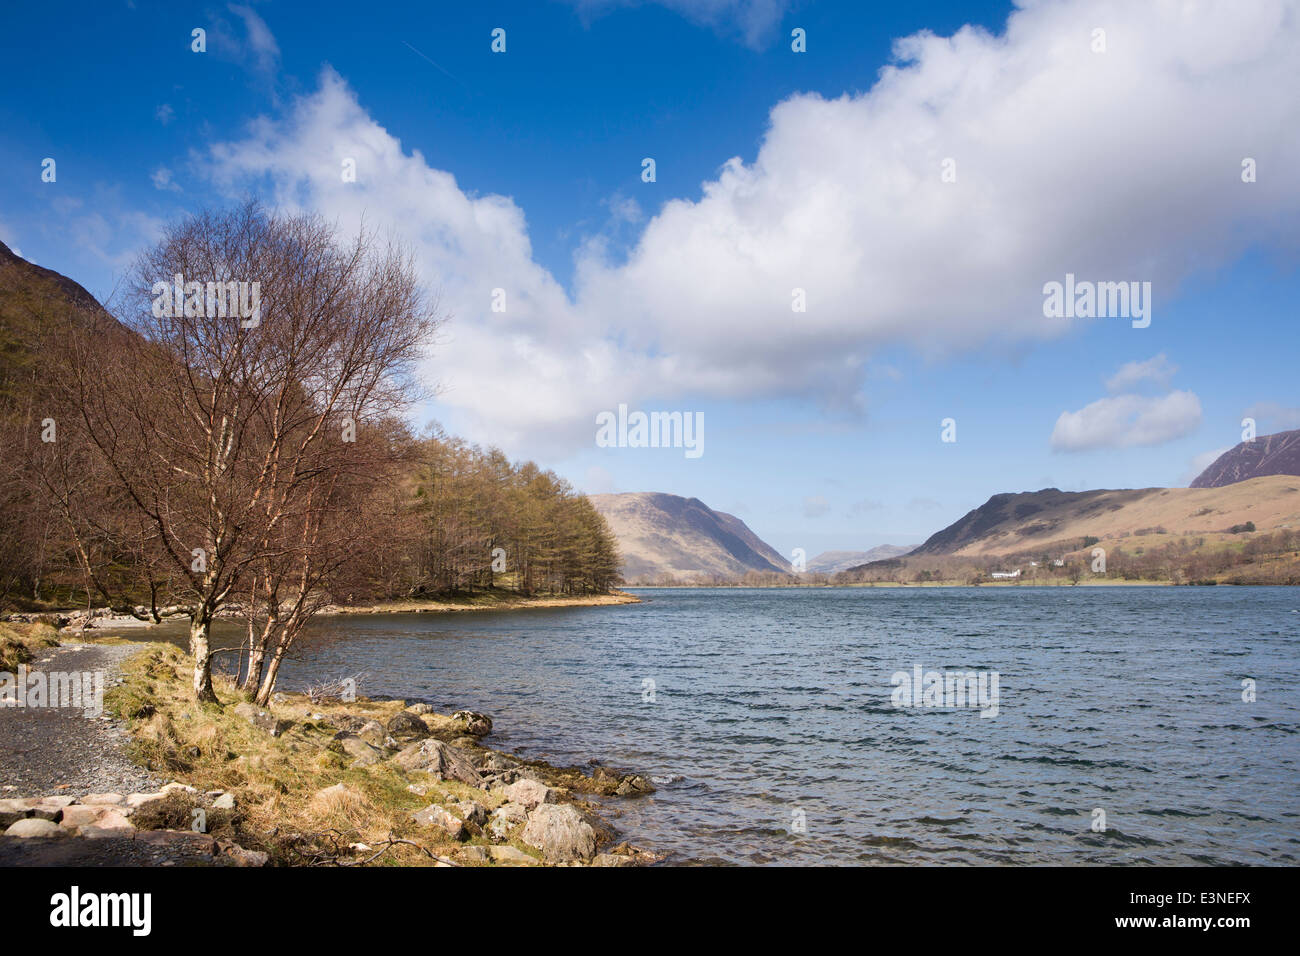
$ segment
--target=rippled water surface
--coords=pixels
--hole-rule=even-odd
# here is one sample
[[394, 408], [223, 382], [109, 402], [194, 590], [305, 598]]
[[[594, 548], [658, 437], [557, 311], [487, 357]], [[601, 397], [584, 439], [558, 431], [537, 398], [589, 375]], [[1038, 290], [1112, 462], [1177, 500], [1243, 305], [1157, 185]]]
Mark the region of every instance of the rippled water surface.
[[[427, 700], [440, 709], [468, 707], [494, 716], [493, 746], [566, 763], [604, 762], [645, 772], [661, 782], [655, 796], [614, 802], [626, 837], [671, 854], [671, 863], [1295, 863], [1300, 855], [1300, 590], [1282, 588], [1018, 588], [954, 589], [641, 590], [643, 605], [489, 613], [332, 618], [317, 624], [312, 642], [285, 671], [284, 687], [365, 671], [361, 693]], [[991, 670], [999, 674], [1000, 714], [991, 720], [970, 709], [895, 709], [890, 676], [918, 664], [927, 669]], [[1257, 701], [1241, 700], [1245, 678], [1257, 681]], [[1105, 812], [1106, 832], [1091, 830], [1096, 808]], [[807, 833], [792, 832], [801, 810]], [[653, 701], [645, 699], [646, 679], [654, 681]]]

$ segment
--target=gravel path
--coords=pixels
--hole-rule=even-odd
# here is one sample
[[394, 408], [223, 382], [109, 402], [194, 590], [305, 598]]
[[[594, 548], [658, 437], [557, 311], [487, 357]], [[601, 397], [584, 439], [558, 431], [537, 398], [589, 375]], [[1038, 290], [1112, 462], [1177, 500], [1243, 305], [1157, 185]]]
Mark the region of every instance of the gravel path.
[[[123, 722], [105, 716], [93, 717], [76, 708], [0, 706], [0, 797], [31, 797], [57, 794], [82, 797], [90, 793], [116, 792], [122, 794], [157, 790], [164, 782], [130, 761], [123, 750], [129, 739]], [[73, 645], [51, 648], [27, 667], [47, 672], [104, 671], [104, 690], [118, 683], [121, 663], [139, 651], [140, 645]]]

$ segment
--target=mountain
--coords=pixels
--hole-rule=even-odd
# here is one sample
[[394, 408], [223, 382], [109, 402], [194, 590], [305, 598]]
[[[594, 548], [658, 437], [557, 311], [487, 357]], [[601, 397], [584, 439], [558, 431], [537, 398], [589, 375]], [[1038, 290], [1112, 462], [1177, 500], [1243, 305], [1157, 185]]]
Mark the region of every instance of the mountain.
[[819, 573], [832, 574], [874, 561], [899, 557], [911, 552], [915, 546], [881, 545], [865, 551], [825, 551], [806, 561], [806, 570], [811, 573]]
[[1191, 488], [1215, 488], [1259, 477], [1274, 475], [1300, 476], [1300, 430], [1292, 430], [1265, 436], [1257, 436], [1252, 442], [1243, 442], [1221, 455], [1190, 484]]
[[757, 536], [734, 515], [714, 511], [698, 499], [659, 493], [642, 492], [588, 496], [592, 504], [606, 519], [619, 544], [623, 557], [623, 576], [630, 583], [650, 581], [666, 576], [682, 579], [700, 576], [739, 578], [749, 572], [791, 573], [789, 562]]
[[936, 555], [987, 556], [1057, 552], [1079, 549], [1084, 538], [1107, 540], [1154, 535], [1221, 535], [1249, 523], [1262, 532], [1300, 525], [1300, 477], [1273, 475], [1213, 488], [1159, 488], [1065, 492], [1054, 488], [1033, 492], [996, 495], [946, 528], [933, 535], [909, 556]]

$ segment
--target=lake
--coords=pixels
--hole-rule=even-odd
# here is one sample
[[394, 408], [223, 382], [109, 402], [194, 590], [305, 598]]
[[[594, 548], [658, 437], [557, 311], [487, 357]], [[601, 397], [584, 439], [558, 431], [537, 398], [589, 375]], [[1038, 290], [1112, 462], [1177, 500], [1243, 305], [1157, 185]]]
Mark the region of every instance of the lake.
[[[467, 708], [491, 714], [497, 729], [485, 744], [569, 765], [595, 759], [654, 777], [657, 794], [610, 803], [625, 838], [670, 854], [669, 863], [774, 864], [1294, 864], [1300, 856], [1300, 590], [1284, 588], [983, 588], [635, 590], [646, 603], [613, 607], [449, 614], [333, 617], [317, 622], [299, 659], [286, 664], [281, 689], [364, 672], [359, 693], [427, 701], [440, 710]], [[895, 673], [922, 676], [931, 671], [979, 674], [997, 695], [996, 717], [969, 706], [896, 706]]]

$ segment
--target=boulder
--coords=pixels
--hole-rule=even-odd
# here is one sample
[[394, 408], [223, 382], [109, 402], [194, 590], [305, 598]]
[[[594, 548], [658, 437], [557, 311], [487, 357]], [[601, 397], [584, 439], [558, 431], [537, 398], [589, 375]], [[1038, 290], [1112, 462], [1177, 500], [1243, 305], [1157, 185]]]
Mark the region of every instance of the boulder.
[[406, 741], [421, 740], [429, 737], [430, 733], [428, 726], [417, 716], [406, 711], [396, 713], [387, 723], [387, 733], [399, 741]]
[[453, 839], [459, 841], [468, 839], [469, 833], [464, 822], [437, 804], [432, 804], [412, 814], [415, 823], [420, 826], [440, 828]]
[[501, 846], [490, 846], [486, 848], [489, 855], [495, 862], [518, 865], [533, 865], [539, 863], [535, 858], [513, 846], [505, 845]]
[[632, 857], [623, 855], [607, 853], [602, 853], [595, 856], [591, 863], [592, 866], [601, 867], [623, 867], [636, 866], [638, 862]]
[[363, 767], [372, 765], [384, 759], [386, 752], [372, 745], [357, 735], [343, 730], [332, 739], [342, 747], [345, 753], [353, 758], [352, 767]]
[[70, 831], [51, 821], [33, 817], [18, 820], [9, 826], [5, 831], [5, 836], [25, 838], [55, 838], [69, 835]]
[[486, 715], [468, 710], [460, 710], [451, 715], [452, 719], [462, 722], [466, 734], [475, 737], [481, 737], [490, 734], [493, 726], [492, 719]]
[[383, 725], [372, 719], [349, 715], [336, 722], [340, 730], [353, 734], [375, 747], [384, 747], [388, 734]]
[[214, 799], [212, 805], [214, 809], [233, 810], [235, 807], [235, 797], [233, 793], [225, 792], [218, 796]]
[[251, 724], [274, 737], [279, 737], [293, 725], [291, 721], [277, 718], [268, 711], [259, 708], [248, 702], [240, 702], [234, 709], [234, 713], [246, 720]]
[[481, 827], [488, 821], [488, 811], [480, 804], [472, 799], [456, 804], [455, 809], [464, 820]]
[[517, 827], [526, 823], [528, 818], [527, 812], [524, 807], [516, 803], [505, 803], [494, 811], [491, 816], [487, 827], [488, 831], [495, 839], [504, 840]]
[[393, 762], [405, 770], [424, 770], [442, 779], [453, 779], [477, 787], [482, 785], [482, 778], [465, 752], [436, 739], [426, 739], [406, 747], [393, 758]]
[[546, 861], [555, 863], [576, 860], [590, 860], [595, 854], [596, 840], [594, 831], [573, 806], [566, 804], [541, 804], [531, 812], [520, 838], [523, 842], [541, 850]]
[[509, 785], [504, 788], [504, 795], [508, 801], [522, 806], [527, 810], [531, 810], [542, 804], [553, 804], [557, 802], [556, 791], [539, 781], [528, 779], [521, 779]]
[[407, 712], [418, 716], [428, 714], [434, 713], [434, 708], [428, 704], [424, 703], [417, 703], [404, 708]]
[[121, 794], [113, 793], [102, 793], [98, 794], [89, 794], [81, 799], [81, 803], [87, 805], [120, 805], [124, 803], [124, 798]]

